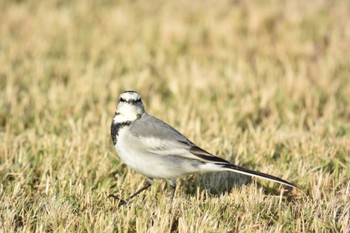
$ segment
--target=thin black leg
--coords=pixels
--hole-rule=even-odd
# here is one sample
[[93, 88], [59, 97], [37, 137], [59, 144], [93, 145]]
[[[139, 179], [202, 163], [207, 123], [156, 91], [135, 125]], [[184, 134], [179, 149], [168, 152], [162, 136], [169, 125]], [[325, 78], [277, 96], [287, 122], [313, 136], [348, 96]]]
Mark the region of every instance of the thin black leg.
[[134, 193], [125, 200], [127, 202], [129, 201], [140, 193], [147, 189], [153, 184], [153, 180], [149, 178], [147, 178], [146, 184], [141, 188]]
[[176, 186], [176, 181], [174, 180], [170, 180], [171, 193], [170, 196], [170, 200], [171, 204], [173, 201], [176, 188], [177, 184]]
[[111, 194], [107, 197], [113, 197], [115, 199], [120, 200], [119, 205], [120, 206], [127, 204], [130, 200], [142, 192], [150, 187], [153, 183], [153, 179], [149, 178], [147, 178], [146, 184], [141, 188], [135, 192], [126, 199], [124, 200], [120, 199], [118, 196]]

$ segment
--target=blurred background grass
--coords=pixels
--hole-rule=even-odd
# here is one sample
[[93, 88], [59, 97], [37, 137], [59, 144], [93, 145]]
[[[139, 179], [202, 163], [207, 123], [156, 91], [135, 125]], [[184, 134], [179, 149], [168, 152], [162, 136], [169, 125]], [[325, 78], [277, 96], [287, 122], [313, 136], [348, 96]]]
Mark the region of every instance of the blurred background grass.
[[[350, 127], [350, 3], [344, 0], [330, 1], [317, 0], [312, 2], [267, 0], [261, 1], [107, 1], [1, 1], [0, 42], [0, 229], [28, 231], [127, 231], [150, 232], [173, 231], [185, 232], [252, 231], [345, 231], [349, 229]], [[217, 189], [216, 177], [197, 176], [181, 183], [171, 214], [167, 212], [168, 192], [160, 181], [148, 193], [133, 202], [130, 207], [118, 210], [115, 203], [105, 199], [111, 191], [126, 196], [142, 184], [143, 178], [120, 164], [110, 140], [109, 127], [120, 91], [134, 89], [142, 94], [147, 111], [173, 125], [201, 147], [233, 162], [282, 177], [299, 185], [306, 194], [300, 199], [291, 201], [285, 197], [273, 196], [278, 186], [259, 180], [257, 185], [240, 186], [222, 194], [212, 196], [206, 190], [195, 188], [198, 184]]]

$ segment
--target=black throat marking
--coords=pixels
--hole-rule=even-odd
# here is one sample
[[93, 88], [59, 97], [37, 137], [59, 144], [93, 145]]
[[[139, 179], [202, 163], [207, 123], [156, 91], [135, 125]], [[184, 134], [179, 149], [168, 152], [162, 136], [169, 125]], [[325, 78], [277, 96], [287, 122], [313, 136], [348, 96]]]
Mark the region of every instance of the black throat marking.
[[[119, 134], [120, 129], [124, 128], [122, 127], [129, 126], [133, 121], [126, 121], [118, 123], [114, 123], [113, 119], [111, 125], [111, 136], [113, 144], [116, 145], [117, 143], [117, 137]], [[142, 114], [137, 114], [137, 116], [136, 120], [140, 119], [142, 116]], [[119, 115], [121, 113], [115, 113], [114, 117], [115, 116]]]
[[111, 136], [113, 144], [114, 145], [118, 144], [117, 143], [117, 138], [119, 134], [120, 129], [121, 129], [126, 126], [130, 125], [132, 123], [131, 121], [127, 121], [119, 123], [114, 123], [112, 120], [111, 129]]

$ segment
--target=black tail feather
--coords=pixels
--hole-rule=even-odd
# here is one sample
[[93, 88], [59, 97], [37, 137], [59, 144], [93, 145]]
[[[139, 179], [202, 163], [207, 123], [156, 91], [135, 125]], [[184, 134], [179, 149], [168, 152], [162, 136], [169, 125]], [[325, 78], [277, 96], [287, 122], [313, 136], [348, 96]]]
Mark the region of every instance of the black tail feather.
[[[297, 188], [298, 188], [297, 186], [287, 181], [277, 177], [264, 173], [252, 170], [242, 167], [228, 163], [224, 163], [226, 164], [220, 164], [223, 167], [235, 172], [247, 175], [265, 179], [279, 183], [290, 187]], [[219, 163], [217, 164], [219, 165]]]

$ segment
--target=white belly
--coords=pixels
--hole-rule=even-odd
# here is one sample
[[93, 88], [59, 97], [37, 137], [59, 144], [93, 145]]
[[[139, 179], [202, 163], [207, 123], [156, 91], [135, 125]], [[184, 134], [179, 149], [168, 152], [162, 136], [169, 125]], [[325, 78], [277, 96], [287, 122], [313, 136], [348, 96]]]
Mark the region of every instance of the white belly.
[[118, 139], [115, 147], [119, 156], [122, 161], [134, 170], [139, 173], [147, 177], [152, 178], [172, 179], [186, 175], [186, 174], [198, 172], [199, 165], [197, 161], [193, 161], [193, 162], [175, 155], [161, 155], [146, 151], [142, 146], [142, 144], [139, 140], [139, 138], [130, 135], [128, 127], [120, 128]]

